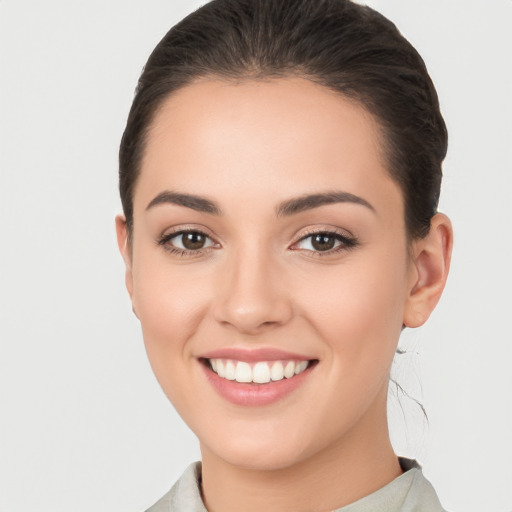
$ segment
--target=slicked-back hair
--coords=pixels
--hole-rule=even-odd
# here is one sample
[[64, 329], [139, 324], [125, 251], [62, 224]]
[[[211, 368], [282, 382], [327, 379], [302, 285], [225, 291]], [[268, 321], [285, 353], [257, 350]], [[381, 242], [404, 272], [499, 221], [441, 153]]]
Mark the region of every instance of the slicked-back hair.
[[250, 79], [255, 80], [299, 76], [326, 87], [357, 102], [373, 115], [381, 128], [383, 149], [389, 174], [399, 185], [403, 193], [407, 233], [411, 238], [422, 237], [428, 233], [431, 219], [437, 210], [442, 174], [441, 166], [447, 150], [447, 130], [439, 109], [438, 97], [423, 60], [415, 49], [400, 33], [392, 22], [371, 8], [345, 0], [213, 0], [186, 17], [167, 33], [153, 51], [140, 77], [121, 143], [119, 155], [120, 195], [130, 235], [133, 228], [133, 198], [149, 131], [156, 112], [166, 98], [176, 91], [200, 79], [212, 78], [236, 81]]

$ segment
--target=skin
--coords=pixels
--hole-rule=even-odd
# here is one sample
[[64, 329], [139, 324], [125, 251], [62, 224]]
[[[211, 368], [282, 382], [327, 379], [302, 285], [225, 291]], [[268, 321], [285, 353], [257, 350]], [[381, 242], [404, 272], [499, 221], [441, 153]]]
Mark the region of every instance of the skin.
[[[374, 119], [360, 106], [300, 77], [267, 81], [243, 81], [236, 84], [208, 79], [185, 87], [166, 100], [153, 121], [134, 197], [134, 231], [130, 246], [123, 216], [116, 219], [119, 246], [126, 265], [126, 282], [135, 313], [141, 321], [147, 353], [156, 376], [166, 395], [200, 440], [203, 462], [203, 498], [210, 512], [251, 511], [326, 511], [341, 507], [381, 488], [402, 473], [387, 434], [386, 402], [390, 368], [402, 326], [416, 327], [425, 322], [440, 297], [448, 272], [452, 240], [451, 222], [442, 214], [435, 215], [427, 238], [410, 241], [405, 230], [403, 197], [400, 188], [390, 176], [382, 156], [379, 129]], [[230, 404], [209, 385], [198, 357], [205, 352], [225, 347], [278, 348], [298, 353], [319, 361], [299, 388], [278, 402], [257, 408]], [[347, 192], [365, 200], [371, 207], [351, 202], [327, 204], [284, 216], [276, 216], [276, 207], [294, 197], [334, 191]], [[174, 239], [163, 246], [156, 242], [165, 234], [185, 228], [201, 230], [212, 239], [204, 250], [182, 257], [168, 250], [181, 239]], [[147, 208], [154, 198], [166, 191], [197, 195], [215, 201], [222, 213], [217, 215], [166, 202]], [[358, 241], [354, 246], [323, 252], [314, 249], [308, 234], [333, 230]]]

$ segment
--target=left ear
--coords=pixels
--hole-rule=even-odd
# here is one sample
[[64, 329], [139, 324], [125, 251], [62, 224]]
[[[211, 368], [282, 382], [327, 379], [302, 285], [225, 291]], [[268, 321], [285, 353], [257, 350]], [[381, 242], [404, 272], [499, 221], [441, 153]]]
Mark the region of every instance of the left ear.
[[438, 302], [444, 289], [450, 265], [453, 240], [453, 232], [451, 223], [446, 215], [438, 213], [432, 218], [430, 229], [426, 237], [413, 241], [412, 258], [409, 282], [408, 295], [404, 310], [403, 325], [409, 327], [418, 327], [425, 323]]

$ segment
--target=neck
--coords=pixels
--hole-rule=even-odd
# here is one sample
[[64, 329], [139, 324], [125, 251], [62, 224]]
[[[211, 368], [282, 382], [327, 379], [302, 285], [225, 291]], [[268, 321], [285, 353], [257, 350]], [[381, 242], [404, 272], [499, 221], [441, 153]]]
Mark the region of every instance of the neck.
[[264, 510], [268, 512], [313, 512], [325, 512], [334, 510], [354, 502], [386, 485], [402, 473], [399, 463], [390, 443], [384, 406], [383, 414], [367, 416], [359, 422], [335, 444], [309, 458], [285, 467], [273, 470], [249, 469], [233, 465], [214, 454], [206, 446], [201, 446], [203, 470], [203, 499], [209, 512], [254, 512]]

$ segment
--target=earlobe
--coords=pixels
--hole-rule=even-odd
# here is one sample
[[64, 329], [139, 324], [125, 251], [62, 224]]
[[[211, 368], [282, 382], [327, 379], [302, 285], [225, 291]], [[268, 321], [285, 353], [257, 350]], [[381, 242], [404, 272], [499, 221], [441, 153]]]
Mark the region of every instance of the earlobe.
[[430, 230], [427, 236], [414, 242], [408, 296], [404, 311], [404, 325], [408, 327], [419, 327], [427, 320], [438, 302], [444, 289], [449, 270], [453, 241], [453, 232], [450, 220], [443, 214], [438, 213], [432, 218]]
[[118, 214], [115, 219], [116, 231], [118, 247], [125, 264], [125, 279], [126, 287], [131, 298], [132, 298], [133, 288], [132, 260], [130, 244], [129, 241], [127, 223], [124, 215]]

